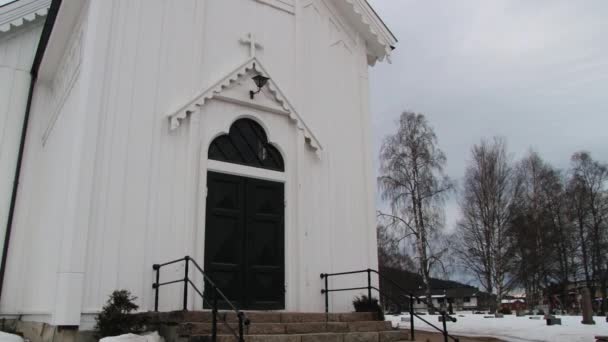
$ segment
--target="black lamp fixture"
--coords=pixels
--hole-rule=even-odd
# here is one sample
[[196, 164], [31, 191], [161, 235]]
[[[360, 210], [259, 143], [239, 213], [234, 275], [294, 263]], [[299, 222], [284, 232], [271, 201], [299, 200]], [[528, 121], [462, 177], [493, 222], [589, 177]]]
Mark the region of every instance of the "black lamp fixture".
[[267, 83], [270, 78], [266, 77], [259, 73], [252, 77], [252, 78], [259, 90], [255, 91], [251, 90], [250, 93], [250, 99], [254, 99], [255, 94], [259, 93], [261, 90]]

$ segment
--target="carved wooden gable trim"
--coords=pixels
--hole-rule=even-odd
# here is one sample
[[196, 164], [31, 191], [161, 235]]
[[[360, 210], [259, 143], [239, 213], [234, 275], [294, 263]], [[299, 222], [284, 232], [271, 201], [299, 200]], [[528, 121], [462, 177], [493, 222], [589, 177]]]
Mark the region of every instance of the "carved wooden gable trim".
[[51, 0], [21, 0], [8, 3], [0, 8], [0, 34], [6, 33], [15, 28], [20, 27], [28, 23], [33, 22], [39, 18], [47, 16], [49, 5], [50, 7]]
[[[205, 90], [201, 92], [177, 110], [167, 115], [170, 121], [170, 129], [177, 129], [180, 125], [182, 121], [211, 99], [217, 99], [234, 103], [282, 115], [287, 115], [303, 134], [306, 141], [313, 149], [323, 149], [320, 143], [290, 102], [267, 70], [262, 64], [257, 57], [251, 57], [247, 61], [236, 68], [226, 76]], [[253, 82], [251, 82], [250, 77], [254, 72], [258, 72], [270, 78], [262, 93], [257, 95], [254, 100], [250, 100], [247, 96], [248, 90], [254, 88]], [[247, 90], [244, 97], [243, 89]], [[258, 95], [265, 95], [261, 97]]]
[[336, 8], [343, 18], [348, 22], [360, 33], [362, 38], [366, 41], [368, 53], [368, 64], [373, 65], [378, 61], [390, 58], [391, 52], [397, 40], [366, 0], [341, 0], [337, 1], [329, 0], [323, 0], [328, 7]]

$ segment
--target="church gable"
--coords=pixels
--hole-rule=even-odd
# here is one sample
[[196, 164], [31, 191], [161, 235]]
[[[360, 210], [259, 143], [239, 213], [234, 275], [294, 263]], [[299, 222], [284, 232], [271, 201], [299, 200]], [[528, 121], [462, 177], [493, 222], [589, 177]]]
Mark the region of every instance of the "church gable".
[[229, 81], [229, 85], [214, 94], [214, 98], [243, 105], [246, 106], [276, 113], [289, 115], [290, 111], [288, 107], [280, 99], [274, 91], [270, 90], [269, 86], [263, 87], [260, 92], [252, 99], [250, 95], [250, 91], [255, 88], [251, 78], [259, 73], [259, 71], [254, 64], [252, 68], [247, 70], [244, 74], [240, 75], [237, 79]]
[[[252, 57], [230, 73], [196, 96], [177, 110], [168, 115], [171, 129], [177, 129], [183, 120], [211, 99], [221, 100], [281, 115], [288, 115], [292, 122], [303, 132], [306, 142], [314, 149], [322, 149], [321, 144], [309, 128], [273, 79], [271, 74], [265, 69], [257, 57]], [[251, 79], [256, 73], [270, 78], [266, 86], [252, 99], [250, 95], [250, 90], [255, 90], [255, 85]]]

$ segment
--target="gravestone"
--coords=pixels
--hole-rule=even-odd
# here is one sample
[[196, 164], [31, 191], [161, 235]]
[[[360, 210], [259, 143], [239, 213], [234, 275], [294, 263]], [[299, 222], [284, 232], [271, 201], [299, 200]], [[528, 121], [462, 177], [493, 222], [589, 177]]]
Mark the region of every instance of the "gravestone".
[[495, 316], [495, 318], [504, 318], [504, 314], [500, 313], [496, 313]]
[[491, 316], [490, 316], [487, 315], [482, 317], [486, 318], [495, 318], [495, 316]]
[[[450, 317], [446, 316], [445, 319], [446, 317], [446, 322], [456, 322], [457, 320], [456, 318], [452, 317]], [[438, 317], [438, 321], [441, 322], [445, 321], [444, 320], [444, 316], [443, 315], [439, 315]]]
[[526, 316], [526, 313], [522, 311], [516, 311], [516, 317], [522, 317]]
[[554, 317], [554, 316], [549, 315], [547, 316], [546, 317], [546, 321], [548, 326], [555, 325], [561, 325], [561, 319], [559, 318]]
[[542, 318], [538, 316], [531, 316], [533, 317], [529, 317], [529, 319], [535, 320], [539, 320]]
[[593, 313], [590, 293], [588, 288], [583, 288], [582, 293], [582, 303], [581, 303], [583, 315], [583, 319], [581, 323], [583, 324], [587, 324], [591, 325], [595, 324], [594, 320], [593, 319]]

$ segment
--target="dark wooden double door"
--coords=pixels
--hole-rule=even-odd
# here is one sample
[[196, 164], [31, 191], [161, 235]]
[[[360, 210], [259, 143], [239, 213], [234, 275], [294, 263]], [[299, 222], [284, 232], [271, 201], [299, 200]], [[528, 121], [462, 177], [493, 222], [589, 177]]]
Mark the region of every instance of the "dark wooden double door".
[[[250, 309], [265, 310], [284, 309], [285, 298], [284, 271], [284, 183], [261, 180], [213, 172], [208, 172], [207, 181], [208, 192], [207, 196], [205, 238], [205, 270], [230, 301], [241, 309]], [[222, 306], [226, 304], [219, 301]]]

